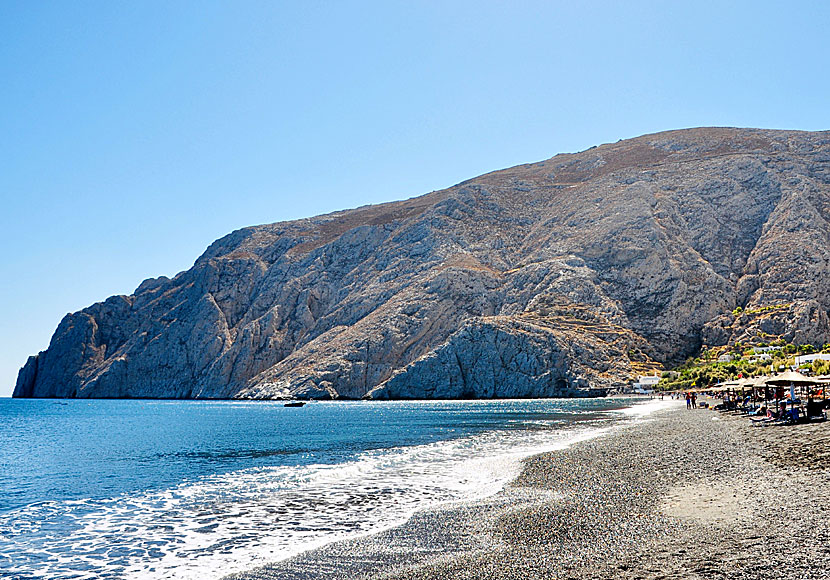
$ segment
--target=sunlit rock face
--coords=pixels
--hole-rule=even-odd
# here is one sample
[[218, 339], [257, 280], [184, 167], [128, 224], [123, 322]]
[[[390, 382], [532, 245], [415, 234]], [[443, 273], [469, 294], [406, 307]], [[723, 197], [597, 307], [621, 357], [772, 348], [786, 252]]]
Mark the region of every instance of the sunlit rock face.
[[[282, 398], [441, 398], [591, 396], [617, 389], [634, 376], [688, 356], [702, 347], [775, 336], [798, 342], [830, 343], [830, 194], [830, 133], [704, 128], [649, 135], [491, 173], [422, 197], [301, 220], [244, 228], [215, 241], [190, 269], [172, 278], [147, 279], [131, 296], [115, 296], [63, 318], [48, 347], [22, 367], [14, 394], [22, 397]], [[737, 305], [749, 312], [735, 317]]]

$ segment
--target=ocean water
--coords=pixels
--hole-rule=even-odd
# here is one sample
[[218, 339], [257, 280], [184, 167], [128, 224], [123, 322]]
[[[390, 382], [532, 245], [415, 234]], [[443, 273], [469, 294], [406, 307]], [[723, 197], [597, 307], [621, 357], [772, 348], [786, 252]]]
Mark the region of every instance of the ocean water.
[[363, 535], [401, 524], [415, 511], [438, 503], [478, 499], [495, 493], [519, 473], [521, 458], [587, 438], [649, 412], [656, 404], [610, 398], [583, 400], [392, 402], [312, 402], [301, 408], [287, 408], [277, 402], [105, 400], [0, 400], [0, 577], [18, 579], [210, 579], [288, 557], [333, 541]]

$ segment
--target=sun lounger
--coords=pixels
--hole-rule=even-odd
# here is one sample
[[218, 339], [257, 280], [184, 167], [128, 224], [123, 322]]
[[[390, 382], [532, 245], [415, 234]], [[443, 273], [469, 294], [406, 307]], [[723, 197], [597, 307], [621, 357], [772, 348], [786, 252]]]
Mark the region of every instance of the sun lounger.
[[776, 415], [775, 413], [768, 409], [765, 416], [759, 417], [752, 417], [751, 420], [754, 426], [763, 426], [777, 424], [783, 424], [784, 418]]
[[782, 423], [782, 419], [770, 415], [762, 417], [750, 418], [754, 426], [761, 426], [774, 424], [778, 424]]

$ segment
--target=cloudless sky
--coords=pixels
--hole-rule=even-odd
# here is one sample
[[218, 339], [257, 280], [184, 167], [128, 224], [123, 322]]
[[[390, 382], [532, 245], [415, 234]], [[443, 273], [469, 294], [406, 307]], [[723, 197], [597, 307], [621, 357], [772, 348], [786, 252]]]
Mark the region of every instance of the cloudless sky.
[[592, 2], [380, 1], [156, 2], [3, 0], [0, 9], [0, 396], [10, 396], [18, 370], [29, 355], [44, 349], [62, 316], [114, 294], [130, 294], [143, 279], [187, 270], [211, 241], [237, 228], [415, 196], [494, 170], [651, 132], [694, 126], [731, 126], [830, 130], [830, 4], [823, 2]]

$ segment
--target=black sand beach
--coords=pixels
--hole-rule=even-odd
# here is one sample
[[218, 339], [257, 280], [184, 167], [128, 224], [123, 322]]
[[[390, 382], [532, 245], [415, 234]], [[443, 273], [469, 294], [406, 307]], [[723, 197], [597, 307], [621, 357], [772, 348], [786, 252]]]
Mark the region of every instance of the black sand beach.
[[541, 578], [704, 579], [817, 579], [830, 577], [830, 423], [793, 426], [753, 427], [748, 420], [703, 409], [688, 411], [681, 405], [654, 414], [649, 420], [563, 450], [529, 458], [520, 477], [502, 492], [485, 501], [419, 513], [401, 527], [358, 540], [337, 543], [276, 564], [228, 577], [237, 580], [345, 578], [411, 579], [529, 579]]

